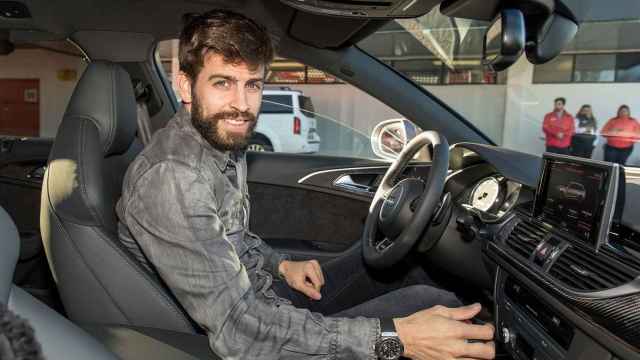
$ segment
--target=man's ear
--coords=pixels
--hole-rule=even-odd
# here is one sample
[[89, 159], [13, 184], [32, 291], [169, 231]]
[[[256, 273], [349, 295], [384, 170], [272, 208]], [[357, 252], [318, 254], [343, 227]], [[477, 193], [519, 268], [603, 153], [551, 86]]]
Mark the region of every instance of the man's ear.
[[192, 84], [191, 80], [184, 72], [180, 71], [177, 77], [177, 82], [179, 94], [181, 99], [183, 103], [187, 104], [191, 104], [192, 100]]

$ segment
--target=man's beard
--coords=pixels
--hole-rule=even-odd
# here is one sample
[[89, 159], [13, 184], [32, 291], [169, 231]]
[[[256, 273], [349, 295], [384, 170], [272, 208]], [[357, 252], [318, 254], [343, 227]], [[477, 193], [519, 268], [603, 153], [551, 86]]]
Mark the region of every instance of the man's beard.
[[[252, 112], [228, 111], [215, 113], [205, 117], [202, 112], [202, 107], [198, 100], [197, 96], [194, 97], [191, 108], [191, 120], [194, 127], [211, 146], [222, 151], [242, 151], [246, 150], [255, 128], [257, 124], [256, 117]], [[231, 132], [225, 132], [218, 124], [226, 119], [240, 119], [250, 122], [249, 128], [244, 135]]]

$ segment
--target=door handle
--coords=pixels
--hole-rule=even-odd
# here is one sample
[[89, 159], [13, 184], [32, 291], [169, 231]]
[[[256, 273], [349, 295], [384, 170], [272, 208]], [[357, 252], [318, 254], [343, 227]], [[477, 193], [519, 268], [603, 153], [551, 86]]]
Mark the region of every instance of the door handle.
[[344, 174], [337, 178], [334, 182], [334, 186], [340, 188], [353, 192], [369, 195], [373, 195], [376, 191], [377, 187], [370, 186], [358, 183], [359, 182], [354, 181], [350, 174]]
[[25, 176], [29, 179], [42, 180], [47, 169], [47, 168], [46, 164], [45, 166], [41, 166], [34, 169]]

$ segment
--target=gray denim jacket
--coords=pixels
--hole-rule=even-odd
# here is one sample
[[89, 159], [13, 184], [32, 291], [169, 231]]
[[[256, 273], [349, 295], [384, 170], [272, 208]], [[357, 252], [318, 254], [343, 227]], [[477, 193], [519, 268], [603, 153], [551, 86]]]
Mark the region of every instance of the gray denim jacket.
[[246, 179], [247, 169], [244, 154], [232, 154], [215, 150], [192, 126], [189, 113], [183, 106], [164, 129], [157, 131], [148, 145], [129, 167], [125, 176], [122, 196], [117, 205], [120, 240], [148, 269], [155, 269], [193, 319], [208, 332], [211, 349], [223, 359], [375, 359], [374, 344], [379, 332], [379, 320], [367, 318], [334, 318], [293, 307], [288, 300], [279, 298], [270, 287], [283, 257], [248, 230], [249, 198]]

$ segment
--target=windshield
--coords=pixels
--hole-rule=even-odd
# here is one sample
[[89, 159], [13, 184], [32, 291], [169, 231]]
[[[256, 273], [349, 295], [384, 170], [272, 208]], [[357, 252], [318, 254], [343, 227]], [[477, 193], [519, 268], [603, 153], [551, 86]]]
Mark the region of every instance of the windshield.
[[454, 19], [441, 15], [438, 8], [417, 19], [403, 19], [392, 21], [375, 33], [359, 43], [360, 48], [392, 67], [439, 98], [469, 121], [500, 146], [539, 155], [546, 151], [615, 162], [631, 166], [640, 166], [640, 149], [635, 150], [640, 134], [640, 39], [636, 35], [640, 30], [640, 17], [630, 16], [640, 10], [635, 2], [620, 0], [614, 5], [609, 2], [589, 4], [589, 9], [584, 8], [588, 2], [572, 1], [570, 5], [581, 17], [580, 29], [573, 40], [557, 58], [543, 65], [531, 65], [524, 55], [507, 70], [497, 73], [488, 72], [481, 64], [483, 40], [488, 23], [463, 19]]

